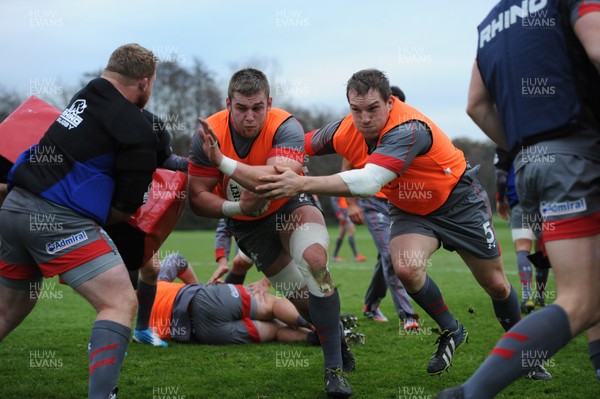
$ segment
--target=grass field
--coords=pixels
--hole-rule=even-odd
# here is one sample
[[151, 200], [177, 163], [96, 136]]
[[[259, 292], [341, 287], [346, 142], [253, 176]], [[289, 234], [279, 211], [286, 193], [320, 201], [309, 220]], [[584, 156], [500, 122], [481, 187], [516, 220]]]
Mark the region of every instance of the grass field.
[[[451, 309], [470, 331], [470, 342], [457, 351], [451, 372], [440, 378], [428, 376], [425, 369], [434, 348], [436, 336], [430, 329], [435, 326], [421, 311], [423, 330], [417, 334], [406, 335], [397, 321], [389, 294], [382, 304], [382, 310], [390, 319], [390, 323], [374, 323], [361, 315], [364, 293], [369, 283], [376, 255], [370, 236], [364, 226], [359, 226], [356, 238], [360, 251], [369, 258], [365, 263], [348, 262], [331, 264], [332, 273], [340, 291], [343, 313], [355, 313], [359, 319], [358, 331], [366, 334], [366, 344], [352, 346], [357, 362], [357, 370], [349, 375], [355, 398], [432, 399], [442, 388], [460, 384], [473, 373], [494, 346], [502, 331], [493, 314], [491, 303], [456, 254], [440, 250], [432, 258], [428, 272], [438, 282]], [[323, 363], [320, 349], [300, 344], [290, 345], [276, 343], [257, 345], [209, 346], [172, 343], [168, 348], [157, 348], [131, 343], [119, 379], [119, 398], [171, 399], [220, 398], [284, 399], [289, 398], [326, 398], [323, 389]], [[20, 327], [0, 344], [0, 398], [84, 398], [87, 391], [87, 344], [94, 313], [90, 306], [69, 288], [58, 284], [56, 279], [50, 279], [41, 293], [36, 308]], [[588, 359], [586, 338], [580, 335], [547, 364], [554, 378], [549, 382], [517, 381], [497, 397], [525, 399], [600, 398], [600, 382], [594, 376]], [[163, 254], [178, 250], [189, 259], [201, 280], [206, 280], [213, 271], [213, 232], [174, 232], [162, 249]], [[503, 248], [508, 278], [520, 293], [514, 255], [505, 222], [496, 222], [496, 229]], [[548, 295], [550, 303], [556, 292], [551, 274]], [[351, 260], [350, 249], [345, 243], [341, 255]], [[260, 277], [253, 268], [248, 282]], [[277, 359], [299, 360], [285, 362]]]

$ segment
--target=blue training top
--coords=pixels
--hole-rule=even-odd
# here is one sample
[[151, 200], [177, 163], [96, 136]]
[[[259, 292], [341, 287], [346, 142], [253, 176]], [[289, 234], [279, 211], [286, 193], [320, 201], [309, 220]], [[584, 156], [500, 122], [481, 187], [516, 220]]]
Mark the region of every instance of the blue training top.
[[477, 61], [484, 84], [490, 92], [501, 116], [509, 147], [512, 151], [521, 145], [528, 145], [545, 139], [567, 135], [572, 129], [583, 125], [598, 129], [600, 118], [600, 77], [575, 35], [572, 27], [584, 5], [580, 0], [501, 0], [478, 27], [479, 37]]
[[137, 106], [129, 101], [107, 80], [99, 78], [93, 80], [73, 97], [68, 107], [48, 129], [38, 144], [24, 151], [16, 161], [8, 176], [9, 187], [21, 187], [54, 203], [71, 209], [104, 225], [107, 220], [111, 206], [125, 213], [134, 213], [141, 204], [152, 180], [152, 174], [156, 168], [156, 149], [158, 141], [150, 123]]

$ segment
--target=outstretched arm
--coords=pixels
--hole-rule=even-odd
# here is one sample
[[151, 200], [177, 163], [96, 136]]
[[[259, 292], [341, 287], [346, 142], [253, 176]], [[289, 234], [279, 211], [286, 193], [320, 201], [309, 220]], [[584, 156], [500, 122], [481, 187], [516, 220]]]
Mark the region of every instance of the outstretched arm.
[[328, 176], [299, 176], [288, 169], [276, 168], [279, 175], [262, 176], [260, 180], [264, 183], [256, 188], [258, 192], [263, 193], [268, 199], [273, 199], [293, 196], [303, 192], [309, 194], [322, 194], [349, 197], [370, 197], [377, 193], [386, 184], [397, 177], [396, 173], [390, 170], [374, 164], [368, 163], [364, 168], [351, 170]]

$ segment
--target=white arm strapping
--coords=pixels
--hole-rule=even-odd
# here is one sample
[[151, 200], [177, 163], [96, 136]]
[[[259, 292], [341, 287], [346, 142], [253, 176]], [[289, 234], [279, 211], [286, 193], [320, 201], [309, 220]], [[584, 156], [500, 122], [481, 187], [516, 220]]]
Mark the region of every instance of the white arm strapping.
[[232, 201], [227, 201], [227, 200], [223, 202], [222, 207], [222, 212], [225, 217], [229, 217], [233, 216], [242, 215], [243, 213], [241, 209], [241, 206], [240, 202]]
[[237, 166], [237, 161], [234, 160], [223, 155], [221, 163], [218, 168], [222, 173], [228, 176], [232, 176]]
[[381, 190], [383, 186], [397, 177], [396, 173], [383, 167], [373, 164], [367, 163], [363, 169], [355, 169], [338, 173], [338, 174], [348, 186], [353, 196], [358, 197], [371, 197]]

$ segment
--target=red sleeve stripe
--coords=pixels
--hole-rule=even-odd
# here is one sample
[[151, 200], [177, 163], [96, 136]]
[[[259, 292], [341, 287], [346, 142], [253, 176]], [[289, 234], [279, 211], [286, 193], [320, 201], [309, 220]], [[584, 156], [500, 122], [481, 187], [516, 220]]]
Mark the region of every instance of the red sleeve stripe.
[[582, 16], [591, 12], [600, 12], [600, 4], [596, 3], [590, 3], [582, 2], [582, 3], [578, 8], [578, 13], [579, 17], [583, 17]]
[[299, 150], [287, 147], [278, 147], [276, 148], [272, 148], [268, 155], [268, 158], [272, 158], [285, 157], [300, 163], [303, 163], [304, 152]]
[[216, 248], [215, 251], [215, 260], [217, 260], [222, 257], [225, 257], [225, 249], [223, 248]]
[[188, 174], [199, 177], [203, 177], [218, 178], [221, 172], [215, 167], [211, 166], [200, 166], [195, 164], [188, 160]]
[[399, 175], [401, 174], [404, 168], [405, 162], [401, 160], [391, 156], [376, 153], [372, 153], [367, 160], [367, 163], [371, 163], [385, 168], [391, 170]]
[[312, 148], [311, 143], [312, 138], [316, 130], [314, 130], [305, 134], [305, 151], [306, 155], [312, 156], [315, 154], [315, 150]]

